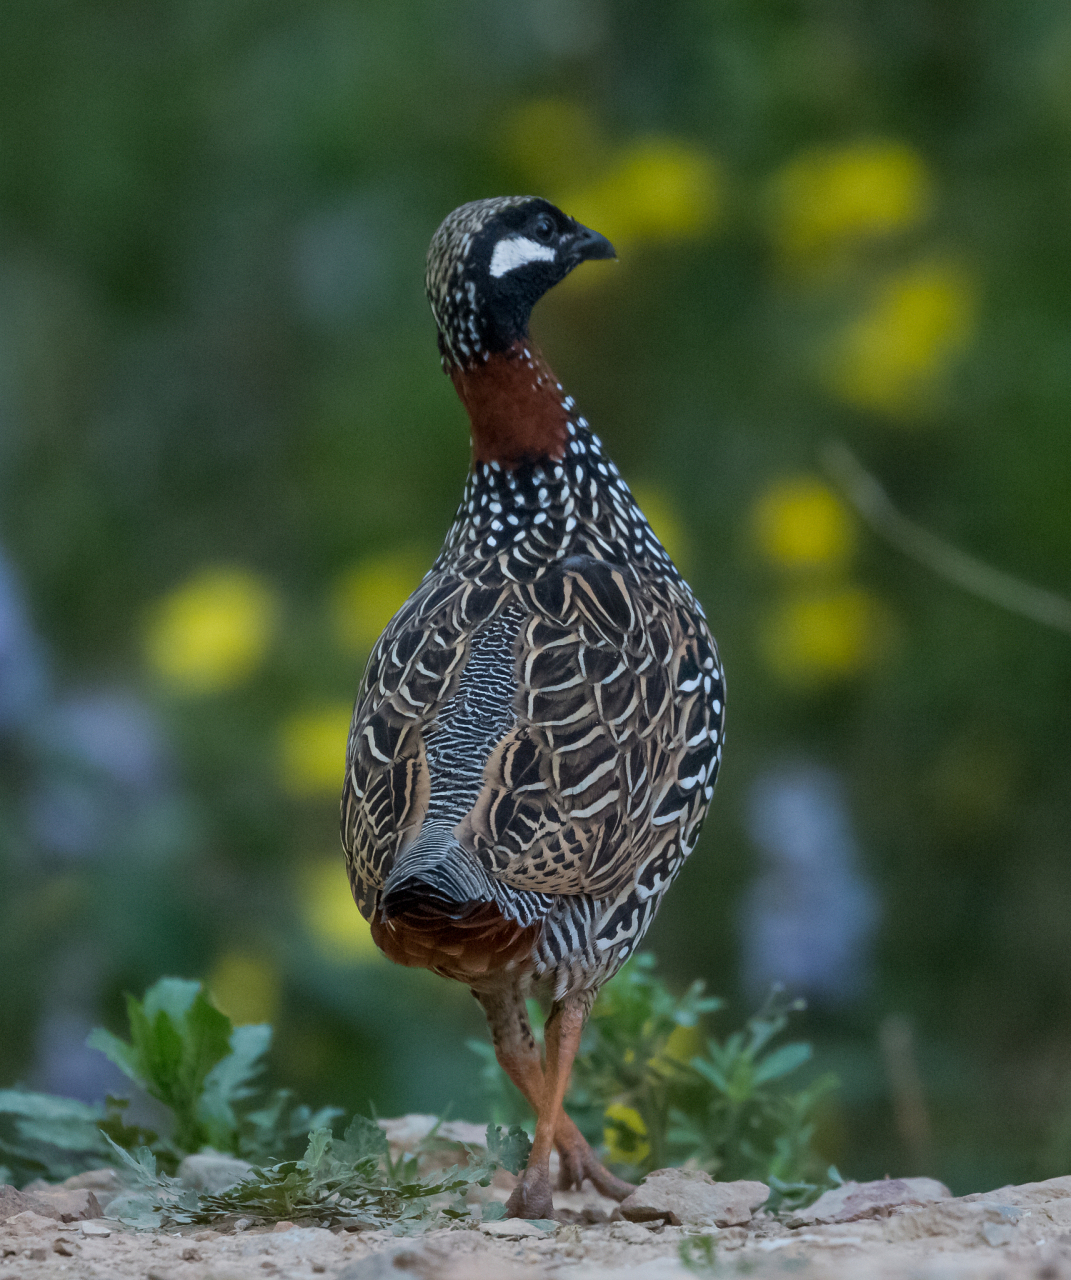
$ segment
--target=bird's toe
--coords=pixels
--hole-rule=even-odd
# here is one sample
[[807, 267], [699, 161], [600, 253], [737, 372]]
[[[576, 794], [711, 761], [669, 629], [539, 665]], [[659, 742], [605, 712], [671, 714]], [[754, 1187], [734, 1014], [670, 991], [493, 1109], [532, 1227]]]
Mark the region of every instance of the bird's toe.
[[545, 1168], [530, 1168], [524, 1170], [506, 1204], [506, 1217], [528, 1219], [547, 1219], [553, 1217], [553, 1201], [549, 1173]]

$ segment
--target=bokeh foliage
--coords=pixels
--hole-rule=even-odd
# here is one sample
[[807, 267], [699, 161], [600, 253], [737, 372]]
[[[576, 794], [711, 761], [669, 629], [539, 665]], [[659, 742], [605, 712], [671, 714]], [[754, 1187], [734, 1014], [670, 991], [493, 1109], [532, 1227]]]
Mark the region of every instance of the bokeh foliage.
[[[375, 634], [431, 559], [455, 508], [468, 458], [463, 414], [439, 370], [420, 279], [427, 239], [448, 209], [477, 196], [529, 189], [547, 195], [616, 240], [619, 266], [591, 265], [546, 299], [534, 322], [552, 363], [603, 438], [704, 601], [729, 671], [729, 738], [713, 816], [649, 940], [682, 987], [699, 975], [741, 1009], [737, 903], [756, 866], [744, 816], [751, 783], [777, 759], [816, 760], [842, 776], [882, 919], [872, 977], [852, 1003], [815, 1009], [806, 1033], [845, 1084], [821, 1139], [846, 1175], [931, 1172], [963, 1191], [1067, 1171], [1071, 1095], [1070, 641], [972, 598], [887, 549], [859, 525], [817, 466], [822, 441], [844, 438], [916, 521], [986, 561], [1064, 594], [1071, 592], [1070, 269], [1071, 25], [1063, 5], [929, 0], [681, 0], [656, 6], [613, 0], [386, 4], [383, 0], [8, 2], [0, 48], [0, 552], [23, 594], [33, 633], [16, 636], [17, 597], [5, 588], [0, 710], [0, 1079], [56, 1088], [71, 1051], [99, 1015], [121, 1026], [122, 996], [171, 971], [204, 978], [237, 1022], [275, 1021], [278, 1075], [312, 1102], [479, 1113], [478, 1071], [462, 1043], [481, 1023], [465, 992], [381, 961], [347, 898], [334, 834], [342, 736], [361, 663]], [[890, 1013], [911, 1017], [927, 1127], [900, 1128], [877, 1028]]]

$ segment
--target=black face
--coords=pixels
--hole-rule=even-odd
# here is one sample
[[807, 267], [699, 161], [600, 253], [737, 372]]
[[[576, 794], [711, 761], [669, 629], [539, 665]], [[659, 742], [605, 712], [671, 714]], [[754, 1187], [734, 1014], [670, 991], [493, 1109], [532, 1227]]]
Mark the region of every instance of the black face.
[[454, 211], [437, 231], [428, 255], [427, 288], [445, 356], [461, 366], [477, 363], [490, 353], [503, 351], [527, 334], [531, 310], [537, 300], [583, 260], [616, 257], [609, 240], [580, 224], [542, 198], [514, 198], [473, 202]]

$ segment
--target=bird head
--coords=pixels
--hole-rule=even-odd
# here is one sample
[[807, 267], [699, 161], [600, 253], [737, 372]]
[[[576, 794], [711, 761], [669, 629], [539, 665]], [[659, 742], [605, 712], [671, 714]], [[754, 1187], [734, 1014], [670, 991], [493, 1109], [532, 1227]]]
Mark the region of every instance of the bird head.
[[435, 233], [429, 249], [425, 281], [445, 360], [460, 368], [471, 367], [527, 337], [530, 312], [539, 298], [585, 260], [617, 257], [608, 239], [577, 222], [545, 199], [534, 197], [504, 197], [469, 202], [450, 213]]

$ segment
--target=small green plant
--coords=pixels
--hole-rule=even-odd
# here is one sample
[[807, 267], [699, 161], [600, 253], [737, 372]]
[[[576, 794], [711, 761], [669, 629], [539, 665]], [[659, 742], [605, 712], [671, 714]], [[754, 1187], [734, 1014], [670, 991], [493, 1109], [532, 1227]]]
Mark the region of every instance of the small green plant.
[[236, 1026], [209, 1002], [198, 982], [165, 977], [153, 985], [141, 1000], [127, 995], [130, 1041], [97, 1027], [90, 1035], [87, 1044], [100, 1050], [140, 1088], [167, 1106], [174, 1120], [167, 1136], [125, 1122], [128, 1100], [109, 1096], [102, 1107], [23, 1090], [0, 1090], [0, 1154], [8, 1176], [22, 1182], [36, 1176], [59, 1179], [89, 1168], [115, 1162], [114, 1149], [148, 1149], [161, 1169], [173, 1174], [183, 1156], [209, 1148], [260, 1163], [300, 1151], [311, 1129], [329, 1127], [343, 1112], [330, 1106], [316, 1112], [295, 1103], [289, 1090], [261, 1091], [255, 1086], [273, 1037], [270, 1025]]
[[[811, 1045], [797, 1041], [779, 1043], [793, 1013], [804, 1007], [776, 990], [743, 1028], [722, 1039], [704, 1034], [703, 1019], [722, 1008], [722, 1000], [706, 995], [703, 982], [695, 981], [682, 996], [674, 996], [656, 974], [654, 956], [641, 952], [606, 985], [593, 1009], [575, 1065], [567, 1103], [571, 1115], [591, 1142], [601, 1143], [607, 1159], [627, 1177], [636, 1178], [655, 1168], [692, 1161], [721, 1179], [756, 1178], [771, 1186], [773, 1204], [802, 1204], [839, 1179], [835, 1169], [826, 1169], [812, 1147], [817, 1107], [836, 1082], [824, 1075], [793, 1091], [786, 1080], [811, 1059]], [[506, 1078], [483, 1047], [484, 1077], [497, 1101], [508, 1096]]]
[[[365, 1228], [389, 1227], [398, 1234], [413, 1233], [471, 1217], [464, 1195], [473, 1185], [487, 1186], [498, 1166], [517, 1172], [526, 1160], [530, 1144], [522, 1130], [506, 1132], [488, 1125], [486, 1154], [453, 1143], [466, 1162], [429, 1174], [420, 1174], [421, 1158], [436, 1149], [434, 1130], [415, 1152], [392, 1159], [386, 1135], [375, 1121], [355, 1115], [340, 1139], [324, 1127], [311, 1131], [303, 1158], [252, 1170], [245, 1179], [217, 1193], [197, 1192], [159, 1170], [153, 1153], [144, 1147], [132, 1153], [115, 1146], [115, 1156], [132, 1189], [109, 1207], [109, 1215], [135, 1226], [154, 1226], [211, 1221], [227, 1215], [260, 1220], [292, 1219], [327, 1226], [341, 1222]], [[432, 1197], [452, 1196], [447, 1204], [431, 1205]]]
[[[39, 1175], [56, 1181], [88, 1168], [113, 1165], [130, 1189], [109, 1205], [108, 1214], [137, 1227], [209, 1221], [228, 1214], [266, 1220], [293, 1218], [326, 1225], [343, 1220], [408, 1232], [470, 1216], [463, 1195], [474, 1185], [486, 1186], [499, 1166], [516, 1173], [526, 1162], [531, 1143], [523, 1129], [488, 1126], [486, 1152], [441, 1140], [433, 1129], [414, 1152], [393, 1158], [384, 1131], [374, 1120], [355, 1115], [340, 1138], [330, 1128], [342, 1111], [328, 1107], [313, 1113], [284, 1089], [265, 1094], [255, 1083], [272, 1038], [270, 1026], [237, 1026], [211, 1005], [198, 982], [167, 978], [155, 983], [140, 1000], [128, 995], [129, 1041], [97, 1028], [87, 1042], [104, 1052], [133, 1082], [168, 1107], [174, 1120], [167, 1137], [125, 1122], [126, 1100], [109, 1097], [104, 1107], [22, 1090], [0, 1090], [0, 1173], [20, 1181]], [[194, 1190], [174, 1176], [182, 1157], [205, 1149], [239, 1155], [254, 1164], [245, 1179], [217, 1193]], [[446, 1147], [458, 1162], [448, 1169], [421, 1170], [431, 1156], [439, 1165]], [[301, 1157], [284, 1158], [297, 1140]], [[447, 1204], [430, 1201], [449, 1196]]]
[[121, 1128], [114, 1117], [104, 1124], [105, 1132], [127, 1151], [138, 1145], [149, 1145], [165, 1166], [172, 1166], [182, 1155], [208, 1148], [258, 1161], [283, 1155], [295, 1139], [302, 1141], [311, 1129], [328, 1126], [343, 1113], [337, 1108], [324, 1108], [314, 1114], [305, 1106], [296, 1105], [289, 1090], [279, 1090], [262, 1097], [254, 1082], [263, 1069], [273, 1032], [268, 1024], [233, 1027], [229, 1019], [209, 1002], [199, 982], [165, 977], [152, 986], [141, 1001], [129, 994], [126, 999], [131, 1038], [129, 1042], [99, 1027], [90, 1034], [87, 1044], [100, 1050], [138, 1086], [168, 1107], [174, 1117], [172, 1131], [166, 1141]]
[[716, 1241], [711, 1235], [695, 1235], [686, 1237], [679, 1242], [678, 1255], [684, 1268], [701, 1275], [715, 1275], [716, 1259]]

